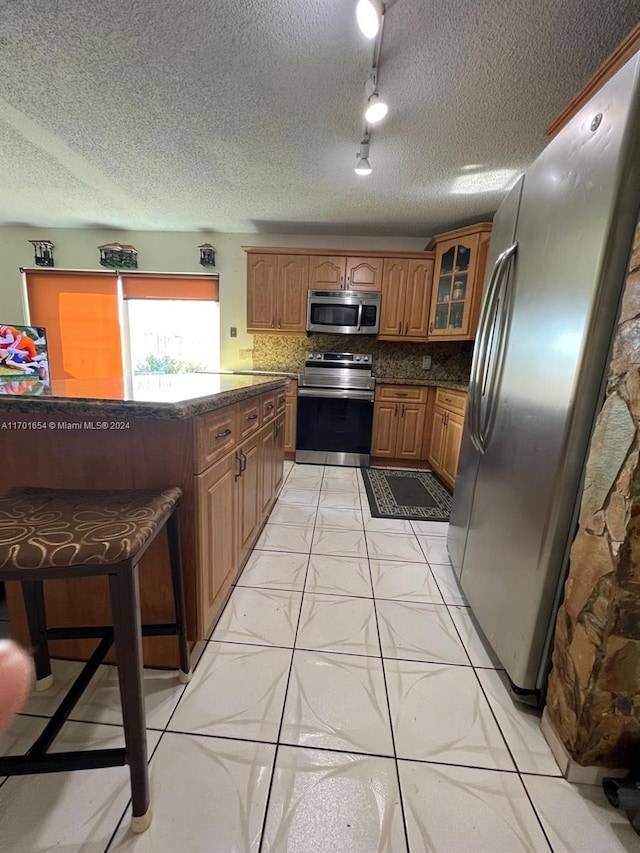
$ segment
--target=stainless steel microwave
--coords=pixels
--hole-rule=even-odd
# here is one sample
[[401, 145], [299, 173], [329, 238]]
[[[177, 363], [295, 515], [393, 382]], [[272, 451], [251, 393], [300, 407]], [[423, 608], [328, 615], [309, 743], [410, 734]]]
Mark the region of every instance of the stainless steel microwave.
[[370, 335], [377, 334], [379, 330], [381, 293], [377, 292], [332, 290], [312, 290], [308, 292], [307, 331], [329, 333]]

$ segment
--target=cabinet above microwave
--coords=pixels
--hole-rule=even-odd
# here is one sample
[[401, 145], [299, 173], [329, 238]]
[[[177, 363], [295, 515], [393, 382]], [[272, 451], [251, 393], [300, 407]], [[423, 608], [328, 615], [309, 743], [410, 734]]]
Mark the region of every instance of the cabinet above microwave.
[[[420, 342], [441, 339], [441, 334], [429, 335], [429, 322], [437, 294], [433, 285], [436, 251], [410, 252], [376, 251], [357, 252], [345, 250], [244, 246], [247, 257], [247, 332], [251, 334], [305, 334], [308, 326], [308, 291], [329, 291], [337, 293], [349, 291], [381, 293], [376, 317], [378, 328], [375, 332], [361, 331], [357, 334], [377, 334], [381, 340]], [[473, 323], [464, 329], [460, 339], [471, 339], [475, 334]], [[447, 329], [449, 340], [457, 339], [460, 329]], [[470, 316], [475, 320], [475, 299]], [[478, 267], [475, 278], [481, 282]], [[332, 325], [353, 325], [349, 323], [337, 323]], [[367, 322], [372, 321], [369, 309]]]

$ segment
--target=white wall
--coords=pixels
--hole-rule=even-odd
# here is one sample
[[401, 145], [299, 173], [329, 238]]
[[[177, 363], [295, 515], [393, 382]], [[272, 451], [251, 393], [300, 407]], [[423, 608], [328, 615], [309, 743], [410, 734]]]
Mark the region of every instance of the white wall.
[[[0, 321], [21, 323], [25, 320], [22, 301], [20, 267], [34, 267], [33, 249], [28, 239], [50, 239], [54, 244], [55, 267], [62, 269], [100, 269], [98, 246], [114, 240], [134, 245], [138, 251], [138, 262], [140, 271], [191, 272], [211, 271], [200, 266], [197, 245], [210, 241], [216, 248], [216, 272], [220, 275], [221, 365], [224, 369], [252, 368], [253, 335], [246, 335], [246, 256], [241, 246], [265, 246], [351, 249], [363, 251], [368, 249], [422, 251], [429, 238], [362, 237], [240, 234], [234, 233], [208, 235], [200, 232], [138, 232], [91, 229], [64, 229], [8, 226], [0, 228]], [[230, 329], [234, 325], [238, 331], [237, 338], [230, 338]]]

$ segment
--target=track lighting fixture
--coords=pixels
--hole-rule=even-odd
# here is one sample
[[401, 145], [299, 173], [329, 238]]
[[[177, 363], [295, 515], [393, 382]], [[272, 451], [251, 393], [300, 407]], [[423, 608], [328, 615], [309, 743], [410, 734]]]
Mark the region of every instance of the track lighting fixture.
[[369, 152], [369, 140], [367, 136], [365, 136], [361, 143], [360, 149], [356, 156], [358, 157], [355, 169], [356, 174], [363, 176], [371, 174], [372, 168], [368, 160]]
[[367, 38], [371, 39], [377, 36], [380, 26], [380, 13], [373, 0], [359, 0], [356, 9], [356, 14], [357, 22], [362, 32]]
[[368, 99], [367, 106], [364, 115], [365, 121], [370, 124], [374, 124], [382, 120], [386, 115], [388, 111], [388, 106], [386, 102], [382, 100], [377, 92], [374, 92]]

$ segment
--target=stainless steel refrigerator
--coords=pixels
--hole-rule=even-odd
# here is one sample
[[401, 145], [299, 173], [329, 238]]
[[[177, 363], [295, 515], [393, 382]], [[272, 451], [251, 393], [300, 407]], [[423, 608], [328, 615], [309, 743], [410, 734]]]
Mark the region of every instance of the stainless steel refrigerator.
[[505, 199], [494, 219], [480, 323], [474, 353], [465, 425], [448, 538], [449, 554], [472, 611], [517, 691], [539, 697], [546, 683], [555, 618], [566, 574], [570, 544], [575, 533], [584, 465], [595, 418], [603, 400], [604, 380], [640, 202], [640, 53], [626, 64], [548, 145]]

